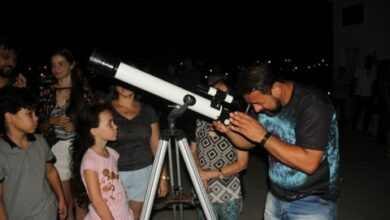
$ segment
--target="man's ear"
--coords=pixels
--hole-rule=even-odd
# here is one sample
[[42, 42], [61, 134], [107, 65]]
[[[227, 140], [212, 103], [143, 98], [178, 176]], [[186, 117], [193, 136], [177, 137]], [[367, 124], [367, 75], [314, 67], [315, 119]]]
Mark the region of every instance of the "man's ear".
[[276, 97], [280, 97], [281, 93], [281, 83], [277, 82], [275, 82], [272, 86], [271, 90], [271, 94]]

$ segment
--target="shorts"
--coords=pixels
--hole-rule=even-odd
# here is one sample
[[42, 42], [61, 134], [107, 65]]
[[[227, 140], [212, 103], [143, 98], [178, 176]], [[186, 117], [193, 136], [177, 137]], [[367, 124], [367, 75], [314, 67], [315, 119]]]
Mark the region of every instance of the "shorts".
[[147, 166], [147, 167], [132, 171], [120, 171], [119, 174], [121, 180], [123, 185], [126, 190], [128, 201], [144, 202], [145, 198], [145, 196], [148, 184], [149, 177], [151, 173], [152, 169], [152, 165]]
[[60, 178], [62, 182], [71, 179], [72, 175], [70, 165], [70, 161], [71, 161], [69, 149], [72, 144], [73, 139], [68, 139], [70, 140], [61, 140], [54, 144], [51, 149], [53, 154], [56, 158], [56, 162], [54, 165], [56, 168], [59, 174]]

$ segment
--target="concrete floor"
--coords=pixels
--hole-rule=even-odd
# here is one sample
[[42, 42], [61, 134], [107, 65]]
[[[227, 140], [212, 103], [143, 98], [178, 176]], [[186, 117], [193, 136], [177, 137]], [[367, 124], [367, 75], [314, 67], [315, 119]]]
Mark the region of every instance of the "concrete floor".
[[[385, 147], [375, 143], [375, 139], [371, 138], [364, 138], [361, 134], [348, 131], [341, 136], [341, 170], [343, 178], [343, 183], [341, 189], [341, 194], [338, 209], [338, 219], [345, 220], [383, 220], [390, 219], [390, 157], [384, 156]], [[264, 154], [257, 149], [251, 150], [251, 156], [248, 168], [244, 177], [244, 183], [246, 194], [240, 219], [247, 220], [258, 219], [262, 219], [265, 198], [267, 190], [265, 180], [266, 179], [265, 164], [263, 161]], [[155, 212], [152, 219], [157, 220], [174, 219], [172, 209]], [[183, 219], [188, 220], [196, 219], [196, 215], [194, 209], [186, 209], [183, 213]], [[189, 187], [187, 183], [183, 183], [185, 192]]]

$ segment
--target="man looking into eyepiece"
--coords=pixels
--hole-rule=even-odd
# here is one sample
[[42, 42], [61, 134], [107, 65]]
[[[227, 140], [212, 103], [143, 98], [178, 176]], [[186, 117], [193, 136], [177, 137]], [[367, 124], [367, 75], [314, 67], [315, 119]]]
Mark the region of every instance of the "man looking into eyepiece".
[[274, 219], [337, 219], [337, 208], [338, 190], [340, 181], [339, 172], [339, 154], [338, 131], [335, 112], [330, 100], [324, 93], [291, 81], [284, 80], [279, 74], [266, 64], [260, 64], [249, 67], [240, 77], [237, 88], [247, 103], [251, 104], [256, 114], [256, 119], [242, 112], [235, 112], [230, 114], [230, 125], [226, 126], [218, 121], [213, 122], [216, 129], [226, 134], [236, 146], [248, 149], [258, 145], [263, 147], [269, 152], [269, 171], [270, 188], [266, 201], [264, 216], [265, 220]]

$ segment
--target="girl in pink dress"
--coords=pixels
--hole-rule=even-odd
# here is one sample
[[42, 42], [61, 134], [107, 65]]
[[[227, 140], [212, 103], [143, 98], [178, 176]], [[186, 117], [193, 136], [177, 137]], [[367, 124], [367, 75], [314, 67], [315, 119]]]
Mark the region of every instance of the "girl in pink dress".
[[74, 179], [72, 186], [76, 196], [76, 199], [83, 202], [90, 201], [89, 207], [89, 211], [85, 219], [91, 220], [100, 219], [133, 220], [133, 212], [128, 208], [126, 193], [118, 175], [117, 163], [119, 155], [115, 150], [106, 146], [108, 141], [115, 141], [117, 137], [117, 125], [114, 123], [112, 114], [110, 110], [106, 105], [100, 104], [96, 104], [83, 109], [78, 117], [76, 127], [76, 137], [73, 143], [72, 150], [72, 155], [73, 163], [72, 167]]

